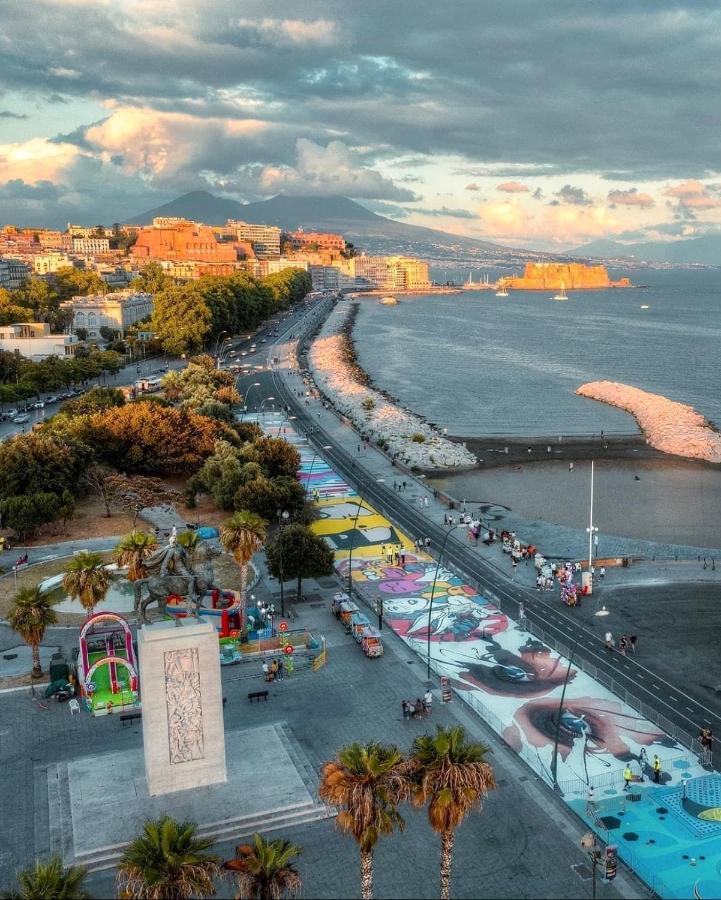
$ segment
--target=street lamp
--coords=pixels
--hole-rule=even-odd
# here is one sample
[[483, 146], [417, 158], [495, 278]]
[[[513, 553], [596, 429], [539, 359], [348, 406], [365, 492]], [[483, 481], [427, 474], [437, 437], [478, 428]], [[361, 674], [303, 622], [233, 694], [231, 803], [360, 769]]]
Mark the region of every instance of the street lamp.
[[226, 335], [230, 333], [226, 330], [222, 330], [219, 334], [216, 339], [214, 351], [213, 356], [217, 356], [218, 351], [218, 347], [220, 339], [223, 335]]
[[249, 386], [244, 398], [245, 406], [244, 404], [242, 416], [248, 411], [248, 399], [251, 392], [253, 388], [262, 386], [260, 382], [254, 382]]
[[446, 532], [439, 550], [432, 588], [429, 606], [427, 637], [427, 679], [430, 679], [431, 669], [431, 639], [432, 617], [432, 611], [436, 585], [440, 568], [442, 556], [448, 539], [450, 535], [461, 523], [459, 522], [449, 528]]
[[[348, 564], [348, 594], [352, 599], [352, 557], [354, 546], [354, 534], [359, 516], [364, 502], [364, 492], [360, 493], [357, 510], [354, 518], [350, 538]], [[383, 610], [382, 601], [382, 593], [381, 596], [381, 602], [379, 616], [379, 630], [382, 629], [382, 614]], [[376, 482], [383, 483], [386, 479], [377, 477]]]
[[589, 526], [586, 530], [589, 536], [588, 565], [588, 583], [589, 593], [593, 592], [593, 549], [594, 535], [598, 533], [598, 528], [593, 525], [594, 488], [594, 462], [592, 459], [591, 464], [591, 478], [590, 501], [590, 505]]
[[270, 396], [265, 398], [261, 402], [260, 407], [256, 411], [256, 424], [258, 424], [260, 416], [263, 410], [264, 404], [269, 401], [275, 401], [275, 396]]
[[226, 344], [228, 344], [232, 341], [232, 337], [228, 337], [223, 341], [221, 345], [220, 350], [217, 356], [216, 365], [217, 370], [221, 369], [222, 362], [226, 355], [226, 352], [229, 352], [226, 347]]
[[[306, 479], [306, 484], [305, 491], [306, 497], [309, 490], [309, 483], [312, 476], [313, 471], [315, 463], [319, 457], [320, 450], [316, 450], [313, 457], [308, 475]], [[326, 450], [332, 450], [332, 445], [324, 445], [319, 449]]]
[[602, 861], [603, 855], [599, 847], [595, 833], [589, 831], [581, 838], [580, 845], [587, 853], [591, 862], [592, 872], [592, 898], [596, 899], [597, 893], [597, 876], [596, 872], [598, 864]]
[[285, 618], [284, 589], [284, 572], [283, 567], [282, 540], [280, 540], [280, 532], [282, 532], [283, 526], [288, 522], [290, 515], [288, 511], [278, 509], [277, 514], [279, 525], [279, 538], [278, 542], [279, 558], [279, 576], [280, 586], [281, 608], [281, 616]]

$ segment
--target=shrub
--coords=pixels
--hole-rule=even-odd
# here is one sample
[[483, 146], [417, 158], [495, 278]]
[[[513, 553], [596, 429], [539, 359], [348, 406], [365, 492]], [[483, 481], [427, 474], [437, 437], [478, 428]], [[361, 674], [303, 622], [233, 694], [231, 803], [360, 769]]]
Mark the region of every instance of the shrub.
[[425, 442], [426, 438], [422, 433], [417, 432], [412, 435], [411, 439], [413, 442], [421, 444]]

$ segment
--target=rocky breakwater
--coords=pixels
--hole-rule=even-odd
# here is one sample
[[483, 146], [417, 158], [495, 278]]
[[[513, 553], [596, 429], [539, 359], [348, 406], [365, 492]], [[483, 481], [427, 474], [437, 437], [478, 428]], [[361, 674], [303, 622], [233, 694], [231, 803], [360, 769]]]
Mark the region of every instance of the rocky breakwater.
[[634, 416], [650, 445], [661, 451], [689, 458], [721, 463], [721, 436], [714, 426], [691, 406], [624, 384], [607, 381], [585, 383], [575, 391], [578, 395], [603, 402], [624, 410]]
[[356, 305], [342, 305], [335, 310], [324, 324], [309, 353], [309, 366], [318, 388], [340, 413], [347, 417], [359, 432], [381, 447], [392, 457], [412, 467], [435, 469], [466, 467], [476, 465], [476, 458], [466, 447], [443, 438], [430, 425], [391, 402], [370, 385], [368, 375], [357, 365], [350, 332], [357, 310]]

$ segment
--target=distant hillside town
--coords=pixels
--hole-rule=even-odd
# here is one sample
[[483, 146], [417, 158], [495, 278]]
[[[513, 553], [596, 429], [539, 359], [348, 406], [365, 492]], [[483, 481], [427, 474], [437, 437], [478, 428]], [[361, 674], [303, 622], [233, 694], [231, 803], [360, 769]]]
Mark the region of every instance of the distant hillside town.
[[[156, 216], [149, 225], [84, 226], [68, 224], [66, 231], [5, 225], [0, 230], [0, 350], [13, 350], [38, 360], [50, 355], [74, 356], [84, 341], [113, 343], [137, 332], [140, 323], [152, 320], [155, 292], [163, 287], [193, 283], [211, 276], [231, 276], [242, 273], [254, 279], [266, 279], [288, 270], [306, 271], [314, 291], [364, 290], [399, 291], [430, 289], [429, 262], [410, 256], [365, 255], [338, 233], [298, 230], [286, 231], [277, 226], [229, 219], [224, 225], [211, 225], [180, 217]], [[151, 270], [158, 274], [156, 289], [144, 273]]]

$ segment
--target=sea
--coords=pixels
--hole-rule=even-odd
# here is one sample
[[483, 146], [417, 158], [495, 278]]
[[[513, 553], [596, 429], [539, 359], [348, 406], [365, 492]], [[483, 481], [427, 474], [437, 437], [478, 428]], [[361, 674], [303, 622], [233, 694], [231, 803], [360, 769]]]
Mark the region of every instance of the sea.
[[[721, 428], [721, 269], [610, 271], [613, 279], [627, 274], [638, 288], [569, 292], [569, 301], [551, 301], [552, 292], [512, 292], [508, 298], [497, 298], [494, 291], [400, 296], [398, 306], [381, 306], [376, 298], [362, 299], [354, 333], [358, 360], [376, 384], [411, 409], [456, 436], [550, 437], [595, 434], [622, 435], [639, 433], [634, 419], [627, 413], [574, 394], [577, 387], [588, 381], [607, 379], [625, 383], [689, 404]], [[721, 548], [721, 470], [676, 460], [637, 463], [632, 460], [597, 464], [596, 509], [605, 533], [662, 542]], [[537, 465], [442, 475], [433, 483], [455, 496], [501, 504], [526, 517], [581, 528], [588, 522], [588, 464], [576, 466], [577, 480], [569, 478], [568, 463], [543, 461]], [[453, 271], [448, 278], [465, 276]]]

